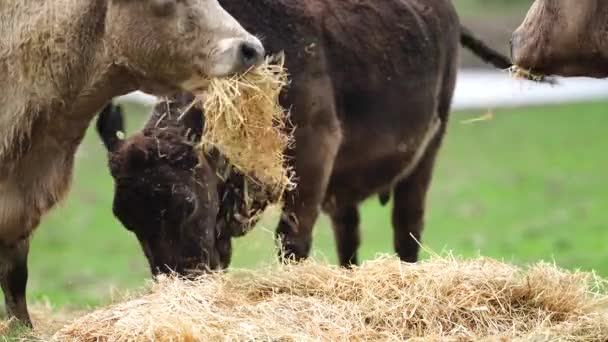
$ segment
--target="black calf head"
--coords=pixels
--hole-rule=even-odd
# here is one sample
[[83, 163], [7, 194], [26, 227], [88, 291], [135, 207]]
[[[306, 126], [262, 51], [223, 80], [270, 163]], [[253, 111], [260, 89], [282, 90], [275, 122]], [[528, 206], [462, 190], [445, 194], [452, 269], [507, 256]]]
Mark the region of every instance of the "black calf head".
[[176, 119], [195, 122], [194, 116], [202, 114], [194, 110], [184, 117], [175, 110], [176, 106], [169, 103], [171, 111], [163, 111], [161, 107], [168, 103], [160, 103], [144, 130], [126, 140], [114, 141], [116, 133], [123, 130], [121, 119], [108, 117], [122, 115], [121, 110], [103, 110], [98, 120], [98, 131], [110, 152], [110, 169], [115, 182], [115, 193], [113, 207], [114, 214], [125, 227], [136, 235], [148, 260], [153, 274], [175, 271], [183, 275], [189, 274], [191, 270], [205, 270], [223, 268], [230, 262], [230, 239], [216, 230], [216, 219], [218, 212], [217, 178], [213, 169], [206, 162], [199, 163], [193, 142], [200, 133], [200, 127], [186, 127]]
[[264, 211], [269, 195], [255, 185], [246, 186], [244, 177], [229, 167], [223, 157], [215, 150], [200, 159], [194, 145], [200, 141], [204, 124], [201, 111], [188, 105], [193, 101], [191, 96], [183, 94], [170, 101], [163, 101], [158, 104], [142, 131], [124, 140], [117, 138], [123, 127], [122, 113], [120, 109], [112, 105], [103, 110], [98, 118], [97, 129], [110, 153], [110, 169], [115, 182], [115, 191], [113, 209], [115, 215], [127, 229], [135, 233], [142, 247], [154, 274], [176, 271], [184, 276], [192, 270], [208, 270], [228, 267], [231, 257], [231, 237], [244, 235], [255, 222], [250, 220], [251, 215]]

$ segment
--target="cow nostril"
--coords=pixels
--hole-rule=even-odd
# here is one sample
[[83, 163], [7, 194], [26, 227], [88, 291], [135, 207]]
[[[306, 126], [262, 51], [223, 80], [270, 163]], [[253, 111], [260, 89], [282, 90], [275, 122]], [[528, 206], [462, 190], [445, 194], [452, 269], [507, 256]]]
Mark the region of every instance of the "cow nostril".
[[257, 45], [249, 42], [245, 42], [241, 44], [240, 49], [241, 56], [244, 66], [249, 67], [255, 65], [260, 62], [263, 56], [263, 49]]

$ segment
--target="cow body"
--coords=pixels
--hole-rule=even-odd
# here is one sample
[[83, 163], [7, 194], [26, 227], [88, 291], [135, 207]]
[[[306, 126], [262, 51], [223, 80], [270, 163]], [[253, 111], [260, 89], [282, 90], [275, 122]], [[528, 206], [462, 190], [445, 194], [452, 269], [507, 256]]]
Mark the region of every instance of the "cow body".
[[184, 89], [193, 90], [203, 87], [208, 78], [240, 72], [258, 63], [263, 55], [263, 48], [259, 40], [248, 33], [214, 0], [144, 0], [140, 1], [112, 0], [77, 1], [73, 0], [3, 0], [0, 4], [0, 72], [3, 82], [0, 86], [0, 283], [4, 293], [9, 314], [31, 326], [25, 298], [27, 276], [27, 256], [31, 232], [37, 227], [42, 216], [67, 194], [71, 180], [75, 152], [96, 112], [113, 97], [139, 89], [161, 95]]
[[[416, 261], [418, 246], [410, 234], [419, 239], [422, 228], [426, 193], [430, 182], [434, 161], [447, 125], [457, 69], [460, 32], [459, 20], [450, 1], [442, 0], [397, 0], [370, 2], [351, 0], [314, 0], [302, 2], [282, 0], [249, 1], [235, 0], [221, 0], [222, 5], [250, 31], [264, 37], [267, 50], [273, 53], [284, 50], [292, 82], [281, 98], [282, 106], [291, 109], [291, 117], [295, 127], [295, 149], [289, 151], [294, 164], [298, 185], [295, 191], [287, 196], [283, 215], [277, 229], [277, 236], [282, 242], [283, 257], [296, 260], [309, 256], [313, 227], [321, 208], [332, 218], [341, 265], [357, 262], [356, 253], [359, 242], [359, 223], [358, 204], [369, 196], [388, 191], [394, 192], [393, 224], [395, 249], [403, 261]], [[250, 13], [257, 13], [259, 18], [270, 18], [266, 21], [251, 18]]]

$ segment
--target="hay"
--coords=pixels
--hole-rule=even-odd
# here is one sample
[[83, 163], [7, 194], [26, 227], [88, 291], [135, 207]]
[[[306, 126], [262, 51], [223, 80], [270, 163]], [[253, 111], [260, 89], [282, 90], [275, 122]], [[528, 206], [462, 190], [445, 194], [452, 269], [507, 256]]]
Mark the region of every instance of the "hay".
[[514, 65], [508, 69], [510, 76], [516, 79], [521, 79], [528, 80], [540, 83], [546, 83], [554, 85], [557, 84], [557, 80], [551, 77], [545, 75], [537, 74], [530, 70]]
[[12, 320], [0, 320], [0, 336], [4, 336], [7, 334], [8, 334], [10, 326], [11, 326]]
[[35, 329], [31, 330], [19, 325], [16, 320], [0, 320], [0, 342], [9, 341], [26, 341], [30, 342], [35, 341], [48, 341], [54, 333], [74, 319], [85, 314], [85, 310], [66, 307], [59, 309], [52, 307], [48, 301], [43, 302], [37, 302], [30, 305], [29, 308], [30, 315]]
[[226, 275], [208, 275], [191, 282], [165, 276], [143, 296], [96, 311], [77, 320], [57, 333], [53, 339], [65, 341], [222, 341], [230, 340], [297, 341], [344, 341], [348, 340], [401, 341], [405, 340], [480, 341], [534, 340], [597, 341], [608, 339], [608, 319], [604, 304], [606, 297], [600, 295], [604, 281], [587, 273], [567, 272], [548, 264], [541, 263], [525, 269], [486, 258], [463, 260], [451, 257], [438, 257], [416, 264], [404, 264], [391, 257], [381, 257], [351, 271], [311, 261], [296, 265], [269, 267], [252, 271], [233, 271]]
[[279, 105], [279, 95], [288, 82], [287, 72], [284, 67], [284, 55], [276, 57], [268, 57], [262, 65], [244, 74], [226, 78], [211, 79], [206, 92], [197, 96], [196, 105], [204, 107], [205, 125], [203, 134], [199, 148], [208, 154], [214, 147], [223, 155], [236, 170], [247, 176], [248, 180], [268, 189], [274, 198], [271, 202], [278, 202], [285, 190], [291, 189], [296, 185], [293, 181], [293, 172], [287, 166], [284, 153], [293, 141], [293, 132], [288, 126], [288, 112]]

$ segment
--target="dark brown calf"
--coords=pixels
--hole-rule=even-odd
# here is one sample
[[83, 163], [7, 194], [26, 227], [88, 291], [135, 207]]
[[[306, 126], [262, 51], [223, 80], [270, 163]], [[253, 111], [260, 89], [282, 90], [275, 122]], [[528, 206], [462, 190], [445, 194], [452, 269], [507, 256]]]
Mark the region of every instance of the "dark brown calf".
[[[160, 102], [154, 109], [151, 116], [142, 130], [123, 140], [117, 136], [124, 131], [123, 114], [120, 106], [108, 105], [99, 115], [96, 128], [109, 153], [109, 166], [115, 182], [113, 213], [125, 227], [136, 235], [148, 261], [153, 275], [160, 273], [176, 272], [182, 275], [188, 275], [194, 270], [206, 270], [223, 269], [229, 265], [231, 257], [231, 237], [243, 235], [248, 214], [243, 196], [243, 176], [226, 168], [224, 161], [215, 151], [201, 159], [194, 147], [200, 140], [203, 124], [202, 111], [189, 106], [193, 97], [183, 94], [178, 97]], [[254, 201], [250, 210], [258, 211], [264, 208], [263, 202]]]

